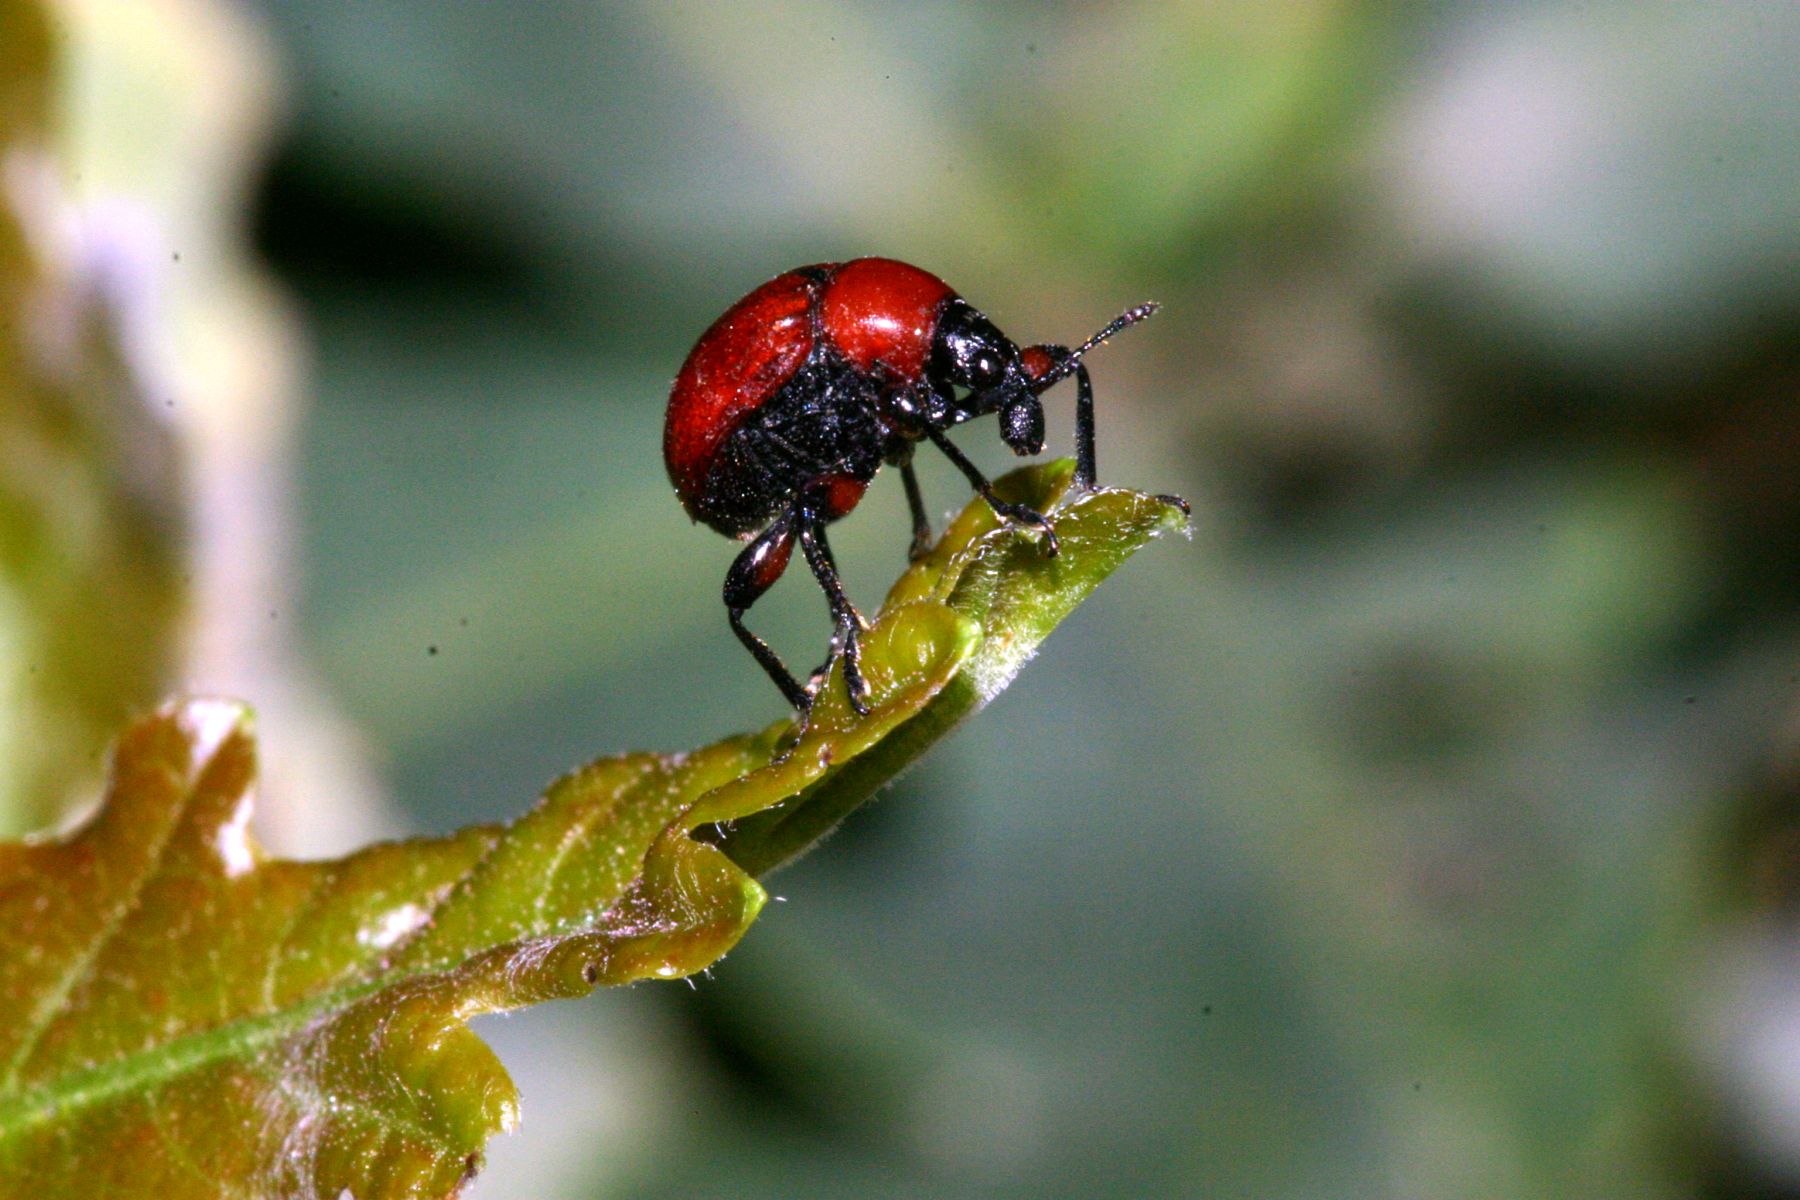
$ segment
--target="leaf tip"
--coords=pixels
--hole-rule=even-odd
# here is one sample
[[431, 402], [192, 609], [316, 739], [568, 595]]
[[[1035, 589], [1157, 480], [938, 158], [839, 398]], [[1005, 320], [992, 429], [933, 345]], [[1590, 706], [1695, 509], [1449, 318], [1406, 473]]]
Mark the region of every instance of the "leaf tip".
[[240, 701], [213, 697], [197, 697], [168, 702], [157, 711], [156, 718], [173, 724], [189, 746], [189, 771], [197, 771], [218, 754], [226, 740], [234, 735], [254, 733], [254, 715], [249, 706]]
[[1152, 498], [1163, 506], [1157, 523], [1151, 534], [1153, 538], [1176, 532], [1191, 542], [1194, 536], [1194, 522], [1190, 504], [1180, 497], [1172, 495], [1157, 495]]

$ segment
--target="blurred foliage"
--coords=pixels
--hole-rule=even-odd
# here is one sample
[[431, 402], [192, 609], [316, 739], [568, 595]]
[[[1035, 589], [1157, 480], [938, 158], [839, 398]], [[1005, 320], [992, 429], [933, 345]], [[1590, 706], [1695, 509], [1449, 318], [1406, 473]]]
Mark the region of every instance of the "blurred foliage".
[[105, 739], [173, 687], [257, 696], [262, 721], [297, 752], [265, 771], [264, 822], [290, 844], [313, 848], [353, 841], [381, 825], [380, 804], [354, 744], [291, 651], [292, 621], [277, 620], [295, 590], [287, 574], [287, 442], [293, 414], [294, 334], [283, 303], [246, 250], [246, 188], [265, 149], [275, 93], [256, 26], [220, 0], [6, 0], [6, 127], [0, 154], [0, 225], [5, 287], [0, 397], [0, 694], [16, 700], [0, 734], [0, 834], [52, 827], [97, 787]]
[[0, 707], [0, 835], [40, 828], [63, 813], [73, 795], [97, 781], [102, 750], [128, 715], [156, 701], [174, 665], [181, 602], [182, 483], [170, 434], [151, 411], [146, 381], [130, 358], [123, 293], [131, 284], [95, 259], [72, 261], [72, 242], [84, 234], [64, 221], [65, 158], [51, 121], [55, 57], [48, 13], [30, 0], [0, 1]]
[[638, 980], [679, 978], [708, 967], [738, 941], [767, 899], [752, 876], [795, 857], [1010, 680], [1046, 634], [1133, 551], [1183, 522], [1173, 504], [1117, 490], [1064, 498], [1073, 468], [1067, 461], [997, 480], [999, 493], [1056, 516], [1062, 551], [1053, 559], [977, 499], [929, 554], [908, 568], [864, 637], [870, 714], [851, 711], [840, 665], [827, 676], [807, 717], [681, 755], [637, 755], [596, 761], [555, 783], [535, 810], [505, 827], [470, 826], [447, 838], [380, 844], [340, 861], [268, 862], [247, 834], [256, 766], [247, 710], [224, 701], [188, 701], [140, 721], [119, 740], [108, 797], [94, 820], [65, 842], [0, 843], [0, 920], [10, 933], [0, 965], [0, 1182], [36, 1198], [102, 1194], [440, 1197], [460, 1189], [479, 1169], [488, 1137], [517, 1125], [519, 1095], [490, 1050], [466, 1028], [469, 1018]]

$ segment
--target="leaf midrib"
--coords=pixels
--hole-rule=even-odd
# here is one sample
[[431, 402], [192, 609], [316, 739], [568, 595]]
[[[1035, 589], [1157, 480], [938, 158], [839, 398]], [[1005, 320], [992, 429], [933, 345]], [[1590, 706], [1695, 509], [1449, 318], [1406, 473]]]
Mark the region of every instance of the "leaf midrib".
[[21, 1136], [37, 1125], [152, 1084], [160, 1085], [233, 1056], [247, 1057], [334, 1013], [408, 979], [391, 976], [318, 994], [307, 1002], [278, 1012], [239, 1019], [122, 1056], [101, 1065], [67, 1073], [40, 1087], [0, 1098], [0, 1143]]
[[86, 946], [71, 957], [66, 971], [39, 999], [0, 1083], [0, 1094], [12, 1090], [43, 1037], [74, 990], [92, 977], [94, 965], [141, 903], [145, 892], [159, 873], [172, 840], [185, 823], [201, 781], [216, 761], [219, 753], [217, 748], [202, 762], [194, 765], [180, 782], [181, 796], [138, 872]]
[[[55, 1019], [55, 1005], [0, 1085], [0, 1142], [10, 1141], [44, 1122], [149, 1085], [159, 1086], [181, 1076], [235, 1056], [248, 1056], [303, 1030], [322, 1017], [333, 1017], [359, 1001], [394, 986], [442, 973], [446, 963], [419, 969], [402, 969], [317, 994], [285, 1009], [239, 1018], [113, 1059], [102, 1065], [66, 1073], [45, 1085], [14, 1093], [19, 1073], [37, 1040]], [[220, 753], [217, 748], [188, 775], [173, 819], [115, 914], [72, 967], [58, 995], [66, 996], [80, 981], [132, 911], [157, 873], [169, 845], [186, 819], [199, 786]], [[505, 839], [497, 838], [432, 900], [431, 915], [435, 916], [456, 892], [474, 879]], [[432, 927], [428, 918], [407, 944]], [[308, 905], [321, 882], [315, 879]]]

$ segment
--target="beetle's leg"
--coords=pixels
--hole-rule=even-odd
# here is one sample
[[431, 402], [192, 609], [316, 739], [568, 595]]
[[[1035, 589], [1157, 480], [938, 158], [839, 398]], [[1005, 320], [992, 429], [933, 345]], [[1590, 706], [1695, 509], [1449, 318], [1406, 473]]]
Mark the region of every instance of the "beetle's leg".
[[[1075, 430], [1076, 456], [1075, 486], [1082, 490], [1091, 490], [1095, 485], [1096, 471], [1094, 399], [1091, 379], [1084, 363], [1077, 360], [1072, 369], [1077, 381], [1077, 397]], [[1073, 355], [1068, 346], [1057, 344], [1042, 344], [1027, 349], [1042, 352], [1051, 369], [1063, 369]]]
[[932, 536], [930, 521], [925, 509], [921, 491], [910, 455], [900, 468], [902, 479], [911, 515], [913, 530], [909, 551], [909, 561], [916, 561], [924, 555], [930, 544]]
[[[1094, 491], [1094, 382], [1087, 374], [1087, 364], [1077, 359], [1071, 372], [1075, 375], [1075, 486], [1083, 491]], [[1067, 345], [1046, 344], [1029, 347], [1042, 352], [1054, 369], [1063, 369], [1073, 354]]]
[[991, 484], [976, 466], [940, 430], [930, 429], [926, 434], [932, 441], [968, 479], [996, 513], [1003, 518], [1038, 530], [1043, 537], [1045, 553], [1054, 557], [1060, 548], [1051, 522], [1039, 512], [1025, 505], [1006, 502], [996, 497]]
[[826, 597], [840, 636], [845, 678], [850, 704], [859, 715], [867, 716], [869, 712], [867, 701], [868, 689], [860, 669], [860, 635], [865, 627], [861, 617], [845, 593], [825, 533], [826, 520], [818, 506], [803, 501], [799, 508], [799, 538], [804, 555]]
[[1078, 363], [1074, 368], [1077, 384], [1076, 425], [1076, 467], [1074, 483], [1079, 490], [1091, 490], [1096, 484], [1096, 445], [1093, 389], [1089, 373], [1084, 363]]
[[[1096, 485], [1096, 468], [1094, 400], [1091, 378], [1084, 363], [1078, 361], [1072, 369], [1077, 381], [1076, 434], [1076, 468], [1073, 485], [1084, 490], [1092, 490]], [[1045, 344], [1030, 348], [1044, 352], [1053, 366], [1061, 367], [1072, 354], [1068, 347], [1054, 344]], [[1160, 493], [1156, 498], [1176, 506], [1185, 514], [1191, 514], [1190, 504], [1180, 496]]]
[[788, 564], [794, 541], [794, 513], [789, 509], [745, 547], [729, 568], [724, 585], [723, 596], [732, 629], [793, 707], [803, 712], [809, 710], [811, 698], [768, 645], [743, 625], [743, 613], [778, 580]]

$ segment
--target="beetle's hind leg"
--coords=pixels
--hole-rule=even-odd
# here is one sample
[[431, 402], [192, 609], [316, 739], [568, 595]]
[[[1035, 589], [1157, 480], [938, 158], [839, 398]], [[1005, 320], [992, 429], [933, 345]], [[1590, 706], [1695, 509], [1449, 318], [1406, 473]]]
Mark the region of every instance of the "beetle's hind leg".
[[746, 546], [729, 568], [723, 590], [723, 597], [732, 630], [778, 687], [791, 706], [804, 713], [810, 709], [811, 696], [798, 682], [779, 657], [765, 642], [746, 628], [742, 621], [743, 614], [779, 579], [788, 564], [795, 538], [795, 517], [791, 509], [782, 515]]

